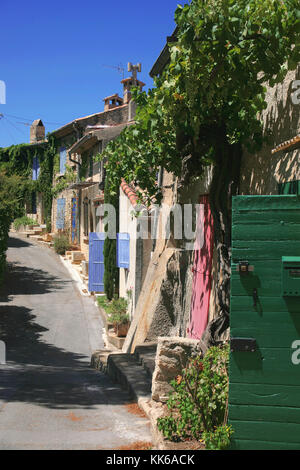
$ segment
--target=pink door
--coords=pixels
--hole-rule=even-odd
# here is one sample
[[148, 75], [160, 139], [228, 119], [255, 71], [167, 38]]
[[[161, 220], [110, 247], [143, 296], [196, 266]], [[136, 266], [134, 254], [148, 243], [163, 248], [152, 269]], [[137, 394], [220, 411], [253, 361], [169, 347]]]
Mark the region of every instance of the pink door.
[[201, 196], [199, 201], [200, 205], [197, 222], [197, 234], [194, 249], [193, 278], [193, 286], [190, 319], [190, 323], [187, 330], [189, 338], [200, 339], [208, 323], [209, 308], [211, 289], [211, 278], [213, 251], [213, 219], [209, 202], [209, 196]]

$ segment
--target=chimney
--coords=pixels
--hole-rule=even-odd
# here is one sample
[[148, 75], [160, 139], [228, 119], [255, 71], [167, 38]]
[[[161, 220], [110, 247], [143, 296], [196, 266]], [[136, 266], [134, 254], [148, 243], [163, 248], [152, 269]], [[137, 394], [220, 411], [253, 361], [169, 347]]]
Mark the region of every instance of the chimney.
[[109, 96], [104, 99], [104, 111], [109, 111], [107, 110], [113, 109], [119, 106], [123, 105], [123, 100], [118, 94], [114, 94], [114, 95]]
[[131, 91], [132, 87], [134, 87], [138, 86], [141, 92], [145, 84], [137, 79], [137, 73], [142, 71], [141, 70], [141, 65], [139, 62], [137, 65], [133, 65], [130, 63], [128, 63], [128, 72], [132, 72], [132, 76], [129, 78], [124, 79], [120, 82], [124, 85], [123, 86], [124, 104], [128, 104], [131, 100]]
[[123, 79], [121, 82], [123, 84], [124, 104], [128, 104], [131, 100], [131, 91], [132, 87], [134, 87], [138, 86], [140, 89], [141, 92], [142, 90], [145, 85], [146, 84], [138, 80], [137, 79], [135, 83], [131, 76], [131, 78]]
[[35, 143], [40, 142], [45, 140], [45, 128], [41, 120], [42, 119], [36, 119], [32, 124], [30, 128], [30, 143]]

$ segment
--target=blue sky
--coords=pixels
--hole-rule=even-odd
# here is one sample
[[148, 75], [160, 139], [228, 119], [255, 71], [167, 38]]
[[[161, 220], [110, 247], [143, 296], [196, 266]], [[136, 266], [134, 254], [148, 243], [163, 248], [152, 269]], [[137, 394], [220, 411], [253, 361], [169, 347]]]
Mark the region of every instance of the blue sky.
[[117, 0], [92, 0], [84, 2], [65, 0], [40, 1], [34, 0], [1, 0], [0, 12], [1, 18], [1, 45], [0, 80], [6, 83], [6, 104], [0, 104], [0, 113], [4, 115], [0, 120], [0, 147], [29, 141], [29, 126], [25, 125], [37, 118], [43, 118], [47, 133], [76, 118], [102, 111], [104, 97], [117, 92], [122, 93], [120, 81], [123, 77], [116, 69], [108, 67], [122, 64], [127, 75], [127, 62], [142, 62], [142, 72], [139, 77], [150, 88], [153, 82], [149, 76], [149, 71], [165, 44], [167, 36], [175, 29], [174, 14], [177, 5], [187, 3], [183, 0], [153, 0], [145, 2], [138, 0], [125, 1]]

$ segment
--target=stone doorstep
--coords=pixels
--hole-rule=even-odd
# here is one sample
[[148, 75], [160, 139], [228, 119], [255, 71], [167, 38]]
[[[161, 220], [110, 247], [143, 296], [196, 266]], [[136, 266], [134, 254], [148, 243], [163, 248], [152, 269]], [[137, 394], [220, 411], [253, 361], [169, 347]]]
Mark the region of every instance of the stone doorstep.
[[108, 331], [106, 335], [108, 342], [121, 351], [125, 341], [125, 337], [119, 337], [114, 333], [109, 330]]

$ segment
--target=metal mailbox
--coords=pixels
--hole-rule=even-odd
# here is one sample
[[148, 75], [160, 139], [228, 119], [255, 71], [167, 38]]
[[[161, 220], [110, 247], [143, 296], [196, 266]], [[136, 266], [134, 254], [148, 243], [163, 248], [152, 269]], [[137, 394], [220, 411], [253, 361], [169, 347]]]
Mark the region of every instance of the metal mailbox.
[[282, 258], [282, 296], [287, 297], [300, 297], [300, 257], [286, 256]]

